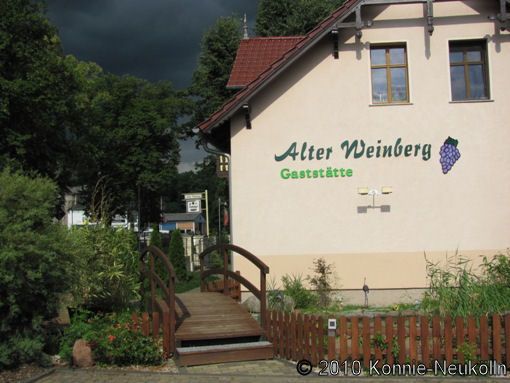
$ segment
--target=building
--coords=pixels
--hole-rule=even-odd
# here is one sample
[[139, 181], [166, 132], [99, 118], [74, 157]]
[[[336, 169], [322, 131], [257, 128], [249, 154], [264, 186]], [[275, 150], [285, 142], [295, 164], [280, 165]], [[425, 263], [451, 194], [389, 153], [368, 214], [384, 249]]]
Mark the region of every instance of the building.
[[188, 233], [189, 232], [193, 233], [200, 234], [204, 233], [205, 220], [201, 213], [164, 213], [163, 216], [163, 222], [160, 226], [160, 230], [164, 231], [168, 231], [179, 230], [184, 233]]
[[[508, 0], [450, 0], [396, 1], [348, 0], [306, 36], [287, 38], [254, 38], [242, 41], [228, 85], [239, 89], [235, 96], [199, 126], [207, 140], [230, 155], [231, 228], [232, 242], [254, 253], [270, 266], [272, 276], [278, 278], [284, 273], [308, 275], [314, 258], [322, 257], [335, 265], [341, 288], [360, 290], [365, 278], [372, 291], [385, 292], [396, 300], [407, 294], [416, 297], [427, 286], [426, 259], [438, 261], [457, 252], [476, 261], [480, 255], [491, 256], [510, 247], [510, 207], [508, 194], [510, 185], [510, 136], [508, 107], [510, 98], [510, 30]], [[234, 258], [234, 267], [255, 283], [258, 273], [243, 258]]]

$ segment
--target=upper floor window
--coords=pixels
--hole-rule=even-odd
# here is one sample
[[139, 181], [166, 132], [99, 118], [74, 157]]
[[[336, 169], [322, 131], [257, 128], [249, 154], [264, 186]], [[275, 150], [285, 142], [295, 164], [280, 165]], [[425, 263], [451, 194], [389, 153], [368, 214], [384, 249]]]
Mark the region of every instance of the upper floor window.
[[452, 101], [467, 100], [481, 100], [489, 98], [487, 62], [487, 45], [485, 40], [472, 40], [468, 41], [449, 41], [450, 73], [452, 97]]
[[409, 102], [408, 77], [408, 70], [406, 44], [393, 44], [391, 45], [379, 45], [371, 46], [370, 52], [371, 60], [372, 98], [372, 103], [376, 104], [399, 103]]

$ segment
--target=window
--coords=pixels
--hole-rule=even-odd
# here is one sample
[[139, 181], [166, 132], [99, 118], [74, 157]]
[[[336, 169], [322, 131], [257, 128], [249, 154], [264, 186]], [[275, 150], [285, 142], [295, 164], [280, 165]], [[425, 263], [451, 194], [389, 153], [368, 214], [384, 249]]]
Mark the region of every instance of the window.
[[372, 96], [372, 103], [376, 104], [399, 103], [409, 102], [408, 79], [407, 57], [405, 45], [378, 46], [372, 46], [370, 50], [371, 60]]
[[474, 41], [450, 41], [449, 46], [450, 70], [452, 97], [452, 101], [467, 100], [481, 100], [489, 98], [488, 86], [487, 67], [486, 40], [476, 40]]

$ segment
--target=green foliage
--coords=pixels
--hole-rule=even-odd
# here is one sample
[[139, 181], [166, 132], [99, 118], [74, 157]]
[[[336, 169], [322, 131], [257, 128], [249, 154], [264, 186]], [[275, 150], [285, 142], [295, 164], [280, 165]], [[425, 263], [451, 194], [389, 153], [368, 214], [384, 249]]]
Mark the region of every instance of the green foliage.
[[159, 231], [159, 227], [156, 223], [152, 225], [152, 230], [150, 234], [149, 243], [150, 245], [158, 247], [160, 249], [162, 249], [162, 239], [161, 234]]
[[489, 260], [485, 257], [478, 273], [474, 272], [470, 261], [461, 257], [447, 259], [447, 264], [444, 268], [427, 260], [427, 272], [430, 283], [429, 289], [425, 295], [421, 307], [428, 312], [434, 314], [457, 316], [466, 316], [470, 315], [479, 316], [491, 313], [502, 313], [510, 310], [510, 305], [509, 262], [509, 256], [500, 254]]
[[183, 281], [187, 280], [187, 274], [186, 261], [182, 236], [179, 230], [173, 230], [170, 241], [168, 253], [170, 261], [175, 269], [176, 276], [179, 281]]
[[477, 355], [477, 343], [463, 342], [457, 349], [458, 353], [462, 353], [464, 357], [465, 362], [473, 361], [476, 359]]
[[126, 229], [116, 229], [102, 225], [75, 228], [69, 232], [69, 237], [73, 244], [72, 249], [76, 263], [75, 273], [77, 281], [73, 286], [72, 291], [77, 303], [93, 309], [106, 312], [123, 310], [130, 307], [131, 303], [139, 299], [140, 284], [139, 265], [139, 257], [136, 247], [136, 238], [133, 232]]
[[66, 252], [66, 236], [63, 226], [52, 223], [53, 209], [57, 196], [55, 184], [47, 179], [39, 177], [31, 178], [4, 168], [0, 176], [0, 369], [15, 366], [20, 363], [39, 360], [43, 347], [41, 323], [44, 319], [51, 318], [56, 312], [59, 300], [59, 294], [65, 292], [71, 282], [69, 272], [72, 268], [71, 259]]
[[284, 275], [282, 278], [282, 282], [284, 295], [290, 296], [294, 300], [295, 308], [300, 309], [305, 309], [310, 307], [316, 304], [317, 300], [316, 295], [312, 292], [306, 289], [303, 284], [303, 279], [301, 275]]
[[314, 276], [308, 276], [307, 279], [315, 290], [317, 294], [318, 298], [318, 304], [323, 307], [328, 307], [331, 303], [331, 299], [330, 295], [332, 287], [333, 279], [333, 274], [334, 264], [328, 264], [324, 258], [319, 258], [314, 260], [314, 268], [313, 266]]
[[198, 271], [196, 272], [190, 273], [185, 280], [179, 281], [176, 284], [176, 293], [181, 293], [195, 289], [199, 287], [200, 287], [200, 272]]
[[237, 50], [241, 37], [241, 28], [240, 19], [236, 17], [223, 17], [218, 19], [214, 25], [204, 34], [201, 45], [201, 51], [198, 63], [197, 68], [193, 75], [192, 84], [189, 91], [190, 95], [195, 101], [193, 108], [193, 115], [190, 125], [194, 126], [204, 120], [222, 104], [236, 92], [226, 89], [226, 85], [228, 81], [233, 63], [235, 59]]
[[67, 66], [61, 51], [60, 41], [55, 27], [51, 25], [43, 13], [41, 2], [26, 0], [1, 0], [0, 8], [0, 104], [0, 163], [10, 163], [27, 171], [35, 171], [56, 181], [61, 189], [70, 181], [73, 123], [76, 117], [75, 99], [78, 87], [74, 72]]
[[260, 0], [258, 8], [256, 23], [256, 31], [259, 36], [281, 36], [304, 35], [312, 29], [332, 12], [342, 4], [344, 0], [283, 0], [279, 1], [267, 0]]
[[128, 365], [130, 364], [151, 365], [160, 364], [162, 360], [162, 356], [158, 346], [151, 337], [146, 337], [142, 335], [140, 331], [133, 331], [134, 326], [127, 313], [119, 314], [113, 314], [102, 316], [91, 316], [90, 312], [82, 311], [72, 318], [71, 324], [66, 330], [61, 344], [60, 355], [66, 360], [71, 361], [72, 353], [72, 348], [76, 340], [83, 339], [87, 341], [91, 346], [95, 361], [100, 364]]

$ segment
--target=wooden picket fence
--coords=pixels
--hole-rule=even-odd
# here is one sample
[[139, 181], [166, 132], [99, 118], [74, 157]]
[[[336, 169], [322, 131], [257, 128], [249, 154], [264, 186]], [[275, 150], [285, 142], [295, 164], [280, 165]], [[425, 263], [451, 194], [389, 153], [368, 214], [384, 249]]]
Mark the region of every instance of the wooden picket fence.
[[266, 336], [274, 344], [274, 355], [285, 359], [298, 361], [305, 358], [317, 366], [323, 359], [340, 361], [359, 360], [364, 367], [368, 367], [370, 360], [378, 360], [386, 364], [423, 363], [429, 368], [434, 360], [461, 363], [468, 360], [475, 361], [494, 361], [510, 368], [510, 314], [463, 318], [416, 316], [403, 315], [399, 316], [384, 315], [368, 316], [344, 316], [336, 317], [337, 329], [328, 331], [326, 317], [276, 311], [268, 311], [267, 316], [268, 331]]

